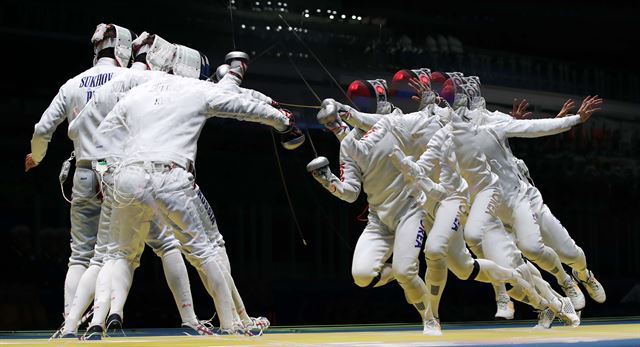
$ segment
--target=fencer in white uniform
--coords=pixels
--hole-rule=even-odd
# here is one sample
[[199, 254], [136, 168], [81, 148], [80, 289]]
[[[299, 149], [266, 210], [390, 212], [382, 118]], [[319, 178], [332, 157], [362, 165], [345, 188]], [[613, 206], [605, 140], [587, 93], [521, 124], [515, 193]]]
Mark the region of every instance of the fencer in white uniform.
[[[114, 131], [107, 134], [96, 132], [96, 128], [116, 103], [120, 99], [132, 88], [147, 81], [167, 75], [160, 72], [143, 72], [132, 70], [126, 74], [122, 74], [110, 82], [83, 111], [80, 117], [72, 125], [70, 132], [93, 133], [92, 137], [83, 148], [87, 151], [86, 155], [94, 159], [95, 166], [103, 171], [103, 180], [109, 187], [110, 208], [113, 203], [113, 181], [112, 172], [119, 164], [124, 152], [125, 135]], [[141, 65], [157, 70], [171, 71], [175, 74], [200, 79], [208, 77], [208, 58], [197, 51], [179, 45], [175, 47], [158, 36], [144, 33], [133, 44]], [[101, 337], [103, 321], [108, 312], [112, 312], [107, 320], [107, 326], [113, 322], [113, 317], [121, 319], [130, 279], [120, 276], [110, 276], [110, 271], [113, 266], [114, 259], [108, 258], [99, 276], [94, 309], [94, 317], [85, 338], [96, 339]], [[200, 334], [211, 334], [211, 330], [196, 319], [186, 273], [174, 271], [173, 267], [185, 268], [180, 254], [171, 252], [170, 257], [180, 261], [169, 265], [170, 273], [165, 266], [165, 271], [181, 315], [183, 327]], [[232, 280], [229, 283], [240, 320], [248, 333], [257, 334], [261, 333], [270, 325], [264, 317], [252, 318], [248, 316], [243, 303]], [[158, 246], [164, 249], [169, 240], [174, 240], [173, 232], [165, 225], [161, 228], [155, 225], [163, 223], [149, 223], [149, 234], [146, 242], [157, 252]], [[117, 240], [108, 229], [100, 234], [112, 237], [103, 241], [108, 255], [113, 254], [117, 246]], [[196, 185], [199, 196], [214, 221], [213, 212]], [[225, 264], [229, 264], [225, 251], [218, 254]]]
[[[49, 142], [58, 126], [66, 119], [70, 124], [77, 115], [100, 87], [123, 71], [128, 66], [131, 55], [130, 47], [133, 35], [128, 29], [112, 24], [99, 24], [91, 39], [94, 49], [94, 66], [67, 81], [61, 88], [35, 127], [31, 143], [31, 153], [27, 155], [25, 163], [25, 172], [41, 163], [45, 156]], [[71, 229], [71, 252], [64, 290], [64, 317], [68, 315], [79, 281], [88, 267], [93, 256], [100, 214], [99, 182], [91, 168], [91, 161], [77, 159], [73, 179], [72, 197], [70, 209]], [[65, 181], [68, 171], [69, 160], [63, 167], [61, 182]], [[74, 149], [79, 145], [74, 141]]]
[[[396, 161], [407, 177], [412, 181], [432, 169], [447, 146], [453, 145], [461, 175], [469, 185], [470, 199], [469, 213], [464, 224], [465, 237], [469, 229], [475, 230], [490, 240], [486, 245], [493, 245], [486, 254], [479, 245], [472, 249], [477, 256], [491, 260], [504, 267], [518, 269], [531, 284], [535, 285], [556, 311], [567, 311], [561, 317], [570, 324], [575, 325], [578, 321], [572, 308], [563, 301], [559, 294], [553, 292], [548, 284], [541, 278], [532, 278], [532, 272], [537, 273], [536, 269], [530, 270], [526, 267], [514, 243], [502, 226], [500, 221], [493, 212], [500, 199], [501, 194], [497, 185], [497, 177], [491, 171], [482, 154], [478, 153], [471, 142], [460, 141], [460, 136], [452, 137], [451, 124], [447, 124], [433, 138], [420, 160], [421, 166], [413, 163], [410, 157]], [[419, 109], [425, 109], [445, 123], [456, 114], [451, 112], [447, 102], [442, 104], [446, 107], [439, 107], [433, 102], [437, 99], [431, 88], [431, 80], [442, 85], [440, 99], [447, 99], [457, 108], [465, 107], [468, 100], [463, 93], [453, 94], [457, 88], [464, 87], [461, 73], [430, 73], [430, 69], [418, 69], [414, 70], [400, 70], [393, 76], [392, 85], [396, 101], [406, 106], [409, 101], [415, 103], [408, 108], [419, 104]], [[541, 310], [545, 309], [544, 304], [528, 298], [522, 289], [516, 287], [509, 294]], [[445, 76], [453, 76], [448, 80], [435, 80]], [[505, 290], [506, 302], [513, 306]], [[500, 314], [501, 301], [498, 301], [498, 311], [496, 315]], [[504, 287], [503, 283], [494, 283], [494, 286]], [[397, 153], [398, 159], [404, 155]]]
[[[388, 160], [381, 160], [381, 156], [372, 156], [370, 164], [365, 166], [350, 155], [347, 147], [351, 139], [366, 136], [361, 121], [372, 120], [367, 127], [371, 127], [379, 117], [395, 118], [401, 115], [386, 99], [386, 85], [380, 80], [363, 81], [359, 80], [353, 82], [348, 89], [349, 98], [357, 105], [359, 110], [372, 112], [377, 114], [369, 114], [338, 103], [332, 100], [325, 100], [319, 115], [319, 121], [333, 130], [341, 141], [340, 150], [340, 178], [331, 173], [326, 158], [322, 157], [314, 159], [307, 167], [315, 179], [333, 195], [350, 203], [355, 201], [363, 188], [367, 196], [369, 211], [367, 225], [359, 238], [354, 252], [352, 264], [352, 275], [356, 284], [361, 287], [380, 287], [395, 278], [404, 290], [407, 301], [415, 307], [424, 321], [427, 306], [425, 282], [418, 276], [418, 257], [424, 240], [425, 232], [422, 226], [423, 213], [408, 197], [402, 178], [397, 174]], [[422, 138], [427, 139], [440, 127], [434, 123], [429, 127], [423, 123]], [[350, 131], [342, 119], [352, 123], [355, 128]], [[387, 264], [386, 260], [393, 255], [392, 264]], [[343, 117], [337, 116], [338, 111]]]
[[[227, 266], [215, 255], [223, 246], [221, 235], [211, 236], [211, 230], [217, 230], [193, 183], [193, 175], [189, 172], [193, 165], [197, 148], [196, 143], [203, 125], [208, 118], [216, 116], [263, 123], [270, 125], [283, 132], [291, 130], [290, 116], [266, 103], [230, 89], [221, 82], [216, 84], [173, 76], [168, 76], [139, 86], [133, 89], [121, 100], [100, 125], [99, 130], [126, 129], [128, 135], [123, 163], [114, 173], [115, 179], [114, 188], [116, 200], [120, 202], [114, 210], [112, 226], [119, 234], [119, 248], [114, 255], [115, 267], [130, 278], [145, 235], [143, 226], [155, 212], [177, 227], [176, 236], [180, 241], [189, 261], [204, 274], [214, 300], [223, 331], [235, 333], [239, 322], [234, 321], [234, 306], [231, 292], [227, 282]], [[234, 78], [233, 74], [227, 74], [224, 78]]]
[[[480, 239], [485, 241], [473, 244], [472, 250], [478, 257], [492, 260], [499, 264], [508, 268], [516, 268], [539, 291], [548, 303], [549, 309], [559, 313], [565, 322], [574, 326], [579, 324], [579, 320], [569, 300], [552, 291], [549, 285], [538, 274], [537, 270], [530, 271], [531, 266], [523, 261], [513, 242], [506, 233], [500, 221], [495, 214], [495, 209], [499, 207], [502, 202], [501, 191], [497, 183], [498, 177], [492, 173], [484, 155], [476, 149], [469, 132], [461, 131], [462, 121], [450, 108], [445, 108], [452, 115], [440, 119], [450, 118], [457, 121], [451, 122], [436, 134], [428, 145], [428, 148], [415, 165], [408, 157], [398, 162], [403, 164], [405, 174], [413, 178], [422, 177], [433, 169], [440, 152], [445, 151], [451, 146], [457, 158], [457, 162], [462, 176], [469, 185], [471, 207], [468, 217], [464, 226], [465, 236], [473, 232], [481, 235]], [[515, 288], [509, 293], [519, 300], [529, 303], [537, 309], [544, 310], [548, 306], [532, 300], [519, 288]], [[464, 93], [456, 93], [452, 103], [459, 112], [464, 112], [468, 99]], [[451, 87], [456, 88], [460, 87], [454, 83]]]
[[[506, 190], [513, 202], [513, 207], [518, 206], [521, 212], [513, 215], [508, 214], [502, 219], [507, 229], [513, 229], [516, 234], [518, 247], [528, 259], [536, 263], [543, 269], [553, 274], [565, 293], [572, 301], [575, 308], [580, 311], [585, 305], [584, 297], [576, 283], [564, 270], [560, 258], [555, 250], [545, 243], [542, 233], [543, 226], [537, 219], [540, 213], [536, 212], [531, 202], [536, 197], [527, 195], [529, 183], [519, 170], [508, 143], [508, 138], [513, 136], [536, 137], [555, 134], [568, 130], [574, 125], [580, 123], [578, 116], [568, 116], [563, 118], [528, 120], [517, 120], [499, 111], [489, 112], [486, 108], [486, 103], [482, 97], [478, 95], [471, 103], [471, 110], [464, 118], [469, 119], [475, 124], [481, 125], [486, 128], [493, 126], [500, 131], [490, 133], [482, 143], [494, 149], [490, 154], [486, 153], [491, 165], [496, 173], [501, 177], [502, 189]], [[590, 115], [602, 101], [590, 98], [585, 100], [581, 108], [584, 114]], [[602, 288], [590, 272], [591, 282], [595, 288]], [[564, 247], [571, 247], [572, 243], [567, 243]], [[574, 259], [571, 263], [576, 264], [581, 264]], [[513, 223], [519, 223], [520, 229]], [[576, 256], [581, 252], [573, 252]], [[474, 85], [479, 88], [478, 84]]]
[[[61, 337], [75, 337], [81, 316], [93, 299], [97, 280], [102, 284], [98, 288], [104, 288], [106, 283], [111, 281], [110, 270], [112, 262], [104, 262], [108, 247], [115, 248], [114, 241], [109, 239], [109, 230], [113, 197], [113, 178], [111, 174], [121, 156], [121, 149], [112, 145], [118, 141], [112, 137], [106, 137], [96, 131], [100, 122], [126, 92], [134, 86], [155, 78], [165, 75], [164, 71], [171, 70], [175, 73], [197, 78], [197, 71], [207, 69], [207, 58], [198, 52], [187, 47], [170, 44], [157, 35], [150, 35], [145, 32], [134, 41], [136, 57], [131, 69], [120, 74], [95, 93], [93, 98], [69, 125], [69, 137], [77, 141], [76, 156], [79, 160], [89, 160], [101, 184], [103, 199], [100, 223], [94, 255], [89, 268], [82, 277]], [[151, 224], [147, 243], [161, 259], [166, 279], [176, 302], [184, 327], [201, 334], [211, 334], [210, 330], [200, 324], [194, 311], [187, 271], [180, 252], [179, 243], [167, 226]], [[112, 309], [106, 325], [114, 330], [122, 327], [122, 309], [96, 306], [95, 322], [102, 317], [101, 311], [106, 312]], [[145, 71], [151, 68], [158, 71]], [[145, 39], [148, 44], [142, 44]], [[96, 303], [102, 302], [97, 298]]]
[[525, 194], [529, 197], [533, 210], [536, 214], [536, 218], [539, 224], [544, 243], [555, 250], [559, 256], [562, 262], [572, 268], [572, 274], [575, 279], [584, 286], [591, 298], [598, 303], [603, 303], [606, 299], [606, 294], [604, 288], [596, 278], [592, 271], [587, 268], [587, 263], [584, 251], [576, 243], [571, 237], [566, 229], [558, 219], [554, 216], [549, 208], [544, 202], [541, 194], [539, 190], [534, 184], [533, 180], [530, 175], [529, 170], [524, 161], [514, 157], [517, 166], [522, 176], [526, 178], [527, 189]]
[[[441, 207], [436, 214], [434, 205], [429, 214], [411, 197], [412, 192], [388, 158], [394, 145], [402, 144], [405, 150], [418, 155], [423, 152], [432, 134], [441, 127], [437, 118], [427, 116], [419, 112], [395, 117], [384, 117], [363, 136], [353, 137], [363, 131], [355, 127], [341, 142], [341, 178], [337, 179], [329, 170], [325, 159], [324, 167], [317, 158], [308, 165], [317, 180], [334, 195], [349, 202], [355, 200], [362, 186], [367, 194], [370, 214], [368, 224], [360, 238], [354, 252], [352, 272], [357, 284], [361, 286], [380, 286], [395, 278], [403, 287], [408, 301], [416, 306], [425, 324], [424, 333], [430, 335], [441, 335], [439, 324], [431, 312], [424, 309], [434, 293], [427, 293], [424, 289], [441, 290], [435, 286], [429, 286], [430, 271], [437, 267], [433, 264], [427, 266], [427, 287], [417, 279], [418, 262], [417, 258], [426, 236], [425, 252], [438, 256], [438, 260], [445, 256], [451, 233], [459, 228], [462, 209], [459, 204], [450, 208]], [[460, 236], [459, 242], [466, 255], [454, 251], [457, 265], [451, 267], [461, 270], [457, 273], [464, 279], [477, 279], [487, 281], [523, 281], [517, 273], [483, 260], [474, 261], [464, 246], [464, 242]], [[467, 186], [459, 178], [451, 190], [465, 190], [455, 185]], [[394, 251], [391, 269], [384, 263]], [[318, 117], [327, 118], [326, 112], [321, 111]], [[337, 118], [334, 114], [331, 122], [340, 122]], [[445, 261], [443, 271], [446, 277], [447, 265]], [[345, 105], [338, 105], [338, 109], [345, 109]], [[380, 119], [380, 115], [366, 115]], [[402, 134], [386, 136], [392, 133]]]

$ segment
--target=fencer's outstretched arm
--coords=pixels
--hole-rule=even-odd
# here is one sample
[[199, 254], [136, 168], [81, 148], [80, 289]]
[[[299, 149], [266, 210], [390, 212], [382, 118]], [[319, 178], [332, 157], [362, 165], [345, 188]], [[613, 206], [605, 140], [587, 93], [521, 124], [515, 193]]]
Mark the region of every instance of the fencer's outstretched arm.
[[345, 138], [341, 147], [349, 156], [358, 162], [366, 159], [378, 143], [390, 131], [394, 131], [394, 125], [391, 118], [383, 118], [372, 127], [359, 139], [350, 136]]
[[36, 166], [42, 161], [46, 154], [48, 144], [51, 140], [53, 134], [57, 128], [65, 119], [67, 115], [66, 104], [66, 98], [62, 87], [43, 114], [39, 122], [35, 126], [33, 136], [31, 142], [31, 159]]
[[380, 120], [386, 116], [384, 115], [361, 112], [350, 106], [344, 105], [348, 110], [348, 111], [343, 118], [344, 121], [351, 126], [358, 128], [364, 131], [368, 131]]
[[361, 112], [352, 107], [348, 105], [343, 104], [332, 99], [325, 99], [322, 104], [324, 108], [330, 104], [333, 104], [337, 110], [339, 117], [349, 125], [355, 128], [365, 131], [369, 131], [371, 127], [377, 123], [380, 119], [385, 118], [385, 115]]
[[570, 116], [565, 116], [561, 118], [528, 120], [514, 120], [487, 125], [506, 137], [539, 137], [557, 134], [568, 130], [572, 127], [576, 125], [587, 121], [593, 113], [600, 110], [599, 106], [602, 104], [603, 100], [597, 96], [589, 96], [584, 99], [582, 104], [576, 115]]
[[531, 138], [540, 137], [558, 134], [569, 130], [574, 126], [579, 124], [582, 122], [580, 116], [575, 115], [562, 118], [525, 120], [518, 120], [514, 119], [510, 121], [503, 121], [490, 124], [482, 127], [488, 127], [492, 128], [497, 132], [504, 135], [504, 137], [516, 137]]
[[240, 87], [241, 92], [248, 94], [251, 97], [255, 99], [259, 100], [273, 106], [273, 105], [277, 105], [276, 104], [272, 98], [256, 90]]
[[358, 197], [360, 192], [362, 179], [360, 170], [354, 160], [348, 155], [344, 149], [344, 143], [342, 143], [340, 153], [340, 177], [335, 176], [330, 170], [328, 160], [323, 157], [316, 158], [306, 167], [312, 174], [313, 178], [318, 182], [333, 195], [344, 201], [351, 203], [355, 201]]
[[260, 100], [251, 97], [245, 93], [236, 93], [224, 91], [219, 88], [214, 88], [208, 93], [207, 106], [206, 112], [208, 117], [232, 118], [237, 120], [255, 122], [269, 125], [280, 131], [286, 130], [290, 124], [290, 118], [282, 111]]
[[255, 99], [260, 100], [270, 105], [274, 105], [274, 101], [273, 99], [258, 91], [251, 89], [241, 87], [242, 79], [238, 76], [240, 76], [240, 67], [234, 67], [221, 78], [219, 82], [217, 82], [218, 85], [233, 88], [237, 87], [240, 92], [248, 94], [251, 97]]

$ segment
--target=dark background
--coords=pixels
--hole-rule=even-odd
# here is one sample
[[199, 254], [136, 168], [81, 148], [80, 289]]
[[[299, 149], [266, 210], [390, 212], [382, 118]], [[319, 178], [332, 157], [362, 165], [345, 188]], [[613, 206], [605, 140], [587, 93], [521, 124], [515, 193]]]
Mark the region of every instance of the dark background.
[[[224, 1], [85, 2], [5, 1], [0, 4], [0, 37], [4, 75], [0, 82], [0, 113], [4, 123], [0, 143], [5, 154], [0, 187], [0, 264], [4, 264], [0, 286], [0, 329], [53, 329], [61, 323], [63, 286], [68, 254], [69, 205], [62, 199], [57, 177], [61, 163], [73, 148], [65, 133], [66, 123], [60, 126], [41, 165], [27, 174], [22, 171], [34, 125], [64, 81], [91, 66], [92, 50], [89, 39], [98, 22], [113, 22], [140, 33], [145, 30], [205, 52], [215, 67], [232, 48], [232, 31], [236, 46], [254, 57], [244, 84], [284, 102], [317, 106], [318, 102], [292, 69], [292, 59], [321, 98], [343, 99], [341, 91], [276, 15], [282, 13], [344, 89], [355, 78], [389, 78], [400, 68], [428, 67], [442, 71], [460, 71], [481, 76], [490, 108], [508, 109], [513, 98], [529, 98], [537, 117], [547, 117], [558, 111], [564, 99], [598, 93], [606, 99], [605, 109], [594, 120], [565, 134], [540, 139], [512, 140], [513, 152], [526, 161], [547, 203], [586, 253], [589, 266], [607, 290], [607, 303], [597, 304], [589, 299], [583, 317], [640, 315], [640, 231], [635, 218], [639, 208], [640, 142], [640, 83], [636, 56], [630, 53], [637, 45], [638, 4], [608, 1], [558, 4], [550, 1], [456, 3], [400, 1], [377, 3], [348, 1], [288, 1], [286, 7], [277, 2], [234, 0], [233, 28]], [[350, 278], [351, 254], [364, 224], [355, 219], [367, 205], [364, 197], [349, 205], [330, 196], [305, 172], [305, 164], [314, 157], [309, 144], [292, 153], [274, 145], [269, 129], [259, 125], [214, 119], [205, 127], [199, 142], [197, 181], [213, 206], [227, 244], [236, 283], [251, 315], [267, 315], [274, 324], [327, 324], [419, 321], [395, 282], [378, 289], [359, 289]], [[125, 311], [125, 327], [171, 327], [179, 325], [179, 317], [163, 277], [161, 263], [149, 250], [143, 255]], [[491, 286], [461, 281], [450, 275], [441, 308], [442, 321], [492, 320], [495, 307]], [[313, 110], [294, 108], [302, 127], [308, 129], [319, 154], [329, 157], [337, 173], [337, 140], [316, 125]], [[215, 310], [194, 270], [189, 269], [198, 317], [207, 319]], [[274, 151], [278, 151], [294, 210], [308, 245], [302, 243], [285, 196]], [[516, 318], [534, 319], [535, 313], [527, 306], [517, 304]], [[327, 11], [337, 11], [331, 20]]]

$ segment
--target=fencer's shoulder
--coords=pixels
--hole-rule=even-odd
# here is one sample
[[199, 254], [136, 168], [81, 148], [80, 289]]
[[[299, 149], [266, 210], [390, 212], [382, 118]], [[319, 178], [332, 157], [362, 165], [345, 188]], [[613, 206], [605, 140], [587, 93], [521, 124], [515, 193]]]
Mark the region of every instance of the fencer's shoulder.
[[517, 120], [515, 119], [510, 115], [500, 111], [496, 110], [492, 112], [490, 112], [490, 114], [491, 120], [495, 122], [509, 122]]

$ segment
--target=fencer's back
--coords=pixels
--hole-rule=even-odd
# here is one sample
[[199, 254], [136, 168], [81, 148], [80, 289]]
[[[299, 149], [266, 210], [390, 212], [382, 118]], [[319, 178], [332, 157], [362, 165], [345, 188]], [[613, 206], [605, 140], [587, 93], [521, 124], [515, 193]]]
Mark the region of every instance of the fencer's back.
[[112, 58], [101, 58], [95, 66], [72, 78], [65, 83], [62, 88], [64, 92], [66, 114], [68, 122], [72, 121], [91, 99], [96, 91], [103, 85], [110, 81], [113, 77], [126, 70], [114, 65], [110, 62]]
[[123, 101], [126, 115], [126, 122], [129, 132], [129, 138], [126, 148], [126, 157], [155, 161], [163, 160], [181, 162], [188, 160], [194, 161], [197, 151], [197, 142], [198, 138], [207, 118], [205, 112], [207, 87], [213, 88], [213, 84], [189, 78], [169, 75], [162, 78], [149, 82], [132, 89]]

